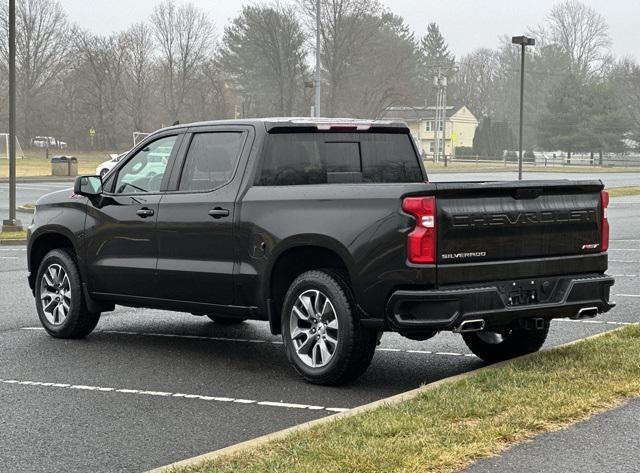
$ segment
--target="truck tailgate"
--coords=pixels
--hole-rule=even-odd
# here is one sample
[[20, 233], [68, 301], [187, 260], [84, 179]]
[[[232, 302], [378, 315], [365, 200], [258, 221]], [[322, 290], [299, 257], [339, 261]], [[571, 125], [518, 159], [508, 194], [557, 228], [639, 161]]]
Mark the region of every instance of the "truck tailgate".
[[493, 182], [477, 183], [437, 183], [437, 263], [448, 265], [530, 259], [602, 253], [602, 213], [601, 192], [604, 187], [601, 181], [558, 181]]

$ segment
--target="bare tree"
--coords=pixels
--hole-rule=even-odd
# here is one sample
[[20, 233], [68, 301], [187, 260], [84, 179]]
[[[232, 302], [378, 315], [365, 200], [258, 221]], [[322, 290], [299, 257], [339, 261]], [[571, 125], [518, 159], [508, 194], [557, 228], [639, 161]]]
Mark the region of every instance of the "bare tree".
[[[23, 139], [28, 142], [32, 137], [31, 125], [38, 109], [41, 96], [45, 91], [66, 67], [66, 59], [70, 44], [70, 29], [66, 14], [57, 0], [24, 0], [17, 3], [16, 14], [16, 57], [17, 91], [22, 117], [22, 129]], [[8, 59], [8, 1], [2, 1], [0, 19], [0, 54], [6, 63]]]
[[609, 52], [611, 44], [608, 25], [604, 17], [588, 5], [576, 0], [565, 0], [553, 7], [548, 15], [546, 25], [542, 27], [540, 32], [547, 43], [554, 43], [560, 46], [571, 59], [573, 73], [580, 74], [599, 73], [610, 57]]
[[228, 81], [218, 61], [213, 58], [203, 64], [197, 77], [197, 80], [188, 97], [188, 101], [190, 113], [189, 119], [199, 121], [232, 118], [231, 104], [232, 98]]
[[304, 85], [305, 63], [305, 36], [292, 8], [278, 4], [270, 6], [245, 6], [240, 14], [225, 31], [220, 54], [220, 63], [233, 82], [236, 89], [241, 93], [245, 91], [250, 93], [256, 108], [252, 112], [257, 115], [262, 116], [274, 114], [288, 116], [293, 114], [297, 100], [301, 97]]
[[123, 99], [123, 81], [126, 65], [127, 50], [125, 46], [126, 40], [124, 34], [115, 34], [108, 37], [99, 37], [87, 32], [80, 32], [75, 35], [77, 39], [77, 52], [83, 60], [80, 73], [84, 75], [84, 101], [88, 108], [94, 112], [95, 124], [99, 147], [114, 149], [118, 144], [117, 135], [120, 125], [118, 118], [120, 109]]
[[214, 27], [206, 13], [190, 2], [179, 6], [172, 0], [166, 0], [155, 7], [151, 15], [151, 21], [159, 47], [162, 69], [163, 93], [164, 103], [168, 117], [171, 122], [178, 120], [183, 108], [192, 81], [198, 69], [204, 62], [211, 51], [214, 35]]
[[[326, 83], [325, 92], [326, 114], [330, 116], [335, 115], [341, 111], [340, 105], [347, 99], [344, 88], [346, 82], [363, 63], [364, 52], [368, 49], [369, 40], [381, 24], [369, 20], [376, 18], [380, 19], [382, 8], [378, 0], [326, 0], [321, 2], [321, 54], [324, 79]], [[298, 0], [300, 6], [307, 19], [307, 28], [315, 32], [316, 0]]]
[[382, 116], [385, 109], [394, 104], [406, 105], [415, 103], [420, 91], [419, 69], [420, 61], [419, 52], [413, 35], [401, 17], [385, 12], [381, 17], [375, 16], [366, 18], [376, 27], [363, 54], [362, 63], [352, 71], [344, 86], [345, 96], [352, 98], [345, 102], [341, 114], [365, 118], [374, 118]]
[[498, 76], [499, 65], [497, 55], [495, 51], [487, 48], [480, 48], [461, 58], [455, 78], [456, 84], [456, 93], [453, 98], [457, 103], [464, 104], [477, 116], [492, 115], [494, 110], [492, 102], [495, 83]]
[[147, 129], [151, 90], [155, 73], [153, 56], [154, 50], [153, 32], [146, 23], [136, 23], [126, 31], [123, 38], [126, 52], [126, 63], [124, 89], [126, 95], [127, 109], [134, 131], [143, 131]]

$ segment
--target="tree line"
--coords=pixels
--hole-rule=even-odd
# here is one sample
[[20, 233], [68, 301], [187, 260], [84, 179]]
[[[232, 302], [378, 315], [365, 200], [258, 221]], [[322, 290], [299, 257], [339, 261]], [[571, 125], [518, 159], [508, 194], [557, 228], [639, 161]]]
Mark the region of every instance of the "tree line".
[[[20, 141], [26, 145], [35, 135], [54, 136], [77, 148], [119, 149], [131, 145], [131, 131], [151, 131], [174, 123], [239, 117], [308, 116], [313, 102], [316, 0], [256, 2], [243, 6], [239, 14], [226, 25], [215, 25], [209, 15], [194, 3], [161, 0], [144, 20], [111, 35], [98, 35], [71, 23], [58, 0], [23, 0], [17, 3], [17, 56], [18, 128]], [[479, 139], [483, 150], [496, 148], [518, 126], [519, 51], [506, 35], [495, 49], [480, 48], [456, 59], [436, 23], [429, 23], [425, 37], [416, 37], [403, 19], [375, 0], [321, 0], [322, 115], [377, 118], [390, 106], [435, 105], [434, 75], [447, 75], [449, 103], [468, 106], [477, 117], [486, 120], [481, 133], [500, 133]], [[552, 8], [543, 24], [531, 27], [530, 33], [538, 40], [538, 46], [527, 51], [525, 143], [527, 147], [578, 152], [616, 152], [640, 139], [640, 66], [634, 58], [614, 58], [607, 23], [600, 13], [575, 0], [564, 0]], [[7, 0], [0, 0], [0, 110], [7, 111]], [[0, 114], [0, 132], [7, 130], [7, 112]], [[91, 127], [97, 131], [93, 143], [88, 133]]]

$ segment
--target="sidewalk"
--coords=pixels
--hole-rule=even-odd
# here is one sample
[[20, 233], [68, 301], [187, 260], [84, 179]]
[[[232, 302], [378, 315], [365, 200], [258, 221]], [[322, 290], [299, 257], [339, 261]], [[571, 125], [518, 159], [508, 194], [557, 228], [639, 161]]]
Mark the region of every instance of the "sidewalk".
[[640, 398], [621, 407], [599, 415], [561, 431], [541, 435], [526, 443], [514, 446], [499, 456], [480, 461], [465, 471], [467, 473], [522, 472], [569, 473], [600, 473], [608, 471], [619, 473], [635, 473], [639, 471], [640, 449]]

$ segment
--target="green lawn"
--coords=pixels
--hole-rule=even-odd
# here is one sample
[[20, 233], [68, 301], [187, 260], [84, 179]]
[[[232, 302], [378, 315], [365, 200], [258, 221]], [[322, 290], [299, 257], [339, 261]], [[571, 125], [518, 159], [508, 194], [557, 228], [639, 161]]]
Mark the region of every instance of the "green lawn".
[[0, 231], [0, 240], [21, 239], [25, 239], [26, 237], [26, 233], [25, 231], [13, 232], [4, 232]]
[[386, 406], [294, 433], [281, 440], [195, 467], [169, 470], [176, 472], [227, 472], [231, 473], [280, 472], [314, 473], [319, 472], [456, 472], [480, 458], [501, 452], [509, 446], [540, 433], [558, 429], [620, 404], [626, 399], [640, 395], [640, 326], [630, 326], [602, 336], [477, 372], [464, 379], [441, 384], [420, 394], [417, 398], [392, 406]]
[[[16, 175], [19, 177], [38, 177], [51, 175], [51, 164], [50, 159], [45, 159], [44, 152], [40, 153], [33, 151], [25, 153], [25, 158], [16, 160]], [[80, 175], [87, 174], [93, 175], [97, 166], [101, 163], [110, 159], [108, 152], [104, 151], [96, 152], [74, 152], [66, 150], [57, 150], [55, 153], [51, 153], [50, 157], [59, 154], [73, 156], [78, 159], [78, 171]], [[0, 162], [0, 178], [5, 178], [9, 176], [8, 160], [2, 159]]]
[[627, 187], [615, 188], [607, 189], [608, 193], [609, 193], [610, 197], [620, 197], [627, 196], [640, 195], [640, 186], [635, 186], [633, 187]]

